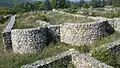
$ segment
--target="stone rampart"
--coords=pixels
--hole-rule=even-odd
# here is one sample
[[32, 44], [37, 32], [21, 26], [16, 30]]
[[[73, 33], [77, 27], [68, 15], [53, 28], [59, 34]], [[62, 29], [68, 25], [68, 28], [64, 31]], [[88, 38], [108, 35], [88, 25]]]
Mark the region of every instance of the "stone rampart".
[[112, 19], [110, 19], [106, 20], [110, 23], [108, 24], [112, 24], [111, 25], [116, 31], [120, 32], [120, 18], [116, 18]]
[[[120, 54], [120, 40], [116, 40], [116, 41], [111, 42], [107, 44], [105, 44], [99, 47], [95, 48], [95, 51], [100, 51], [107, 50], [105, 49], [111, 50], [109, 51], [116, 53], [114, 52], [119, 52]], [[94, 52], [92, 49], [90, 52], [90, 53]]]
[[94, 41], [95, 40], [102, 37], [106, 35], [114, 32], [114, 30], [111, 26], [107, 21], [96, 21], [98, 22], [84, 23], [66, 23], [61, 25], [60, 30], [60, 34], [61, 42], [64, 42], [70, 44], [77, 45], [92, 44]]
[[50, 25], [48, 26], [47, 35], [47, 44], [51, 43], [52, 42], [60, 42], [60, 26], [56, 25]]
[[12, 37], [11, 35], [12, 43], [13, 51], [16, 53], [22, 53], [20, 54], [25, 53], [36, 53], [37, 51], [41, 51], [44, 47], [46, 43], [46, 28], [32, 28], [28, 29], [15, 29], [11, 31], [11, 33]]
[[11, 32], [12, 47], [14, 52], [17, 53], [36, 53], [38, 51], [44, 50], [42, 49], [46, 46], [44, 45], [47, 45], [52, 42], [60, 42], [60, 27], [58, 26], [53, 26], [51, 25], [47, 27], [29, 28], [31, 29], [13, 29]]
[[[65, 52], [64, 52], [55, 56], [42, 60], [39, 60], [30, 64], [24, 65], [20, 68], [68, 68], [67, 67], [67, 66], [71, 60], [71, 54], [74, 52], [67, 51]], [[59, 65], [60, 65], [60, 66], [59, 67]], [[62, 65], [62, 66], [61, 67], [61, 65]], [[66, 67], [64, 67], [64, 66], [65, 66]]]
[[12, 45], [11, 36], [11, 31], [14, 25], [15, 21], [15, 19], [16, 15], [15, 15], [11, 17], [10, 21], [6, 27], [4, 28], [3, 33], [3, 37], [4, 49], [6, 51], [10, 49], [12, 49]]
[[30, 64], [24, 65], [20, 68], [69, 68], [69, 66], [70, 62], [73, 66], [73, 67], [78, 68], [112, 68], [114, 67], [104, 64], [106, 63], [101, 63], [101, 62], [95, 59], [88, 54], [82, 54], [76, 51], [68, 51], [64, 52], [55, 56], [42, 60], [39, 60]]
[[88, 54], [83, 54], [75, 53], [77, 54], [73, 54], [72, 57], [72, 61], [75, 67], [76, 68], [115, 68], [111, 66], [110, 66], [95, 59], [93, 58], [95, 57], [92, 57]]

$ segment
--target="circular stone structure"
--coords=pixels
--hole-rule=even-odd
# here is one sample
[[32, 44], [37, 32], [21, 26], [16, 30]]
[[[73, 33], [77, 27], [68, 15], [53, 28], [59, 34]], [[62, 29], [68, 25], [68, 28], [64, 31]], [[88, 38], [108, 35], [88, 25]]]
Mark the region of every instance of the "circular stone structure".
[[46, 42], [45, 43], [46, 39], [46, 28], [32, 28], [28, 29], [15, 29], [11, 31], [11, 35], [12, 43], [13, 51], [16, 53], [21, 53], [19, 54], [28, 53], [35, 53], [39, 51], [42, 51], [44, 47]]
[[107, 21], [96, 21], [98, 22], [83, 23], [67, 23], [60, 25], [60, 34], [61, 42], [63, 42], [74, 45], [79, 45], [77, 46], [82, 45], [87, 45], [91, 44], [97, 39], [102, 37], [107, 34], [109, 34], [109, 30], [110, 32], [114, 30]]

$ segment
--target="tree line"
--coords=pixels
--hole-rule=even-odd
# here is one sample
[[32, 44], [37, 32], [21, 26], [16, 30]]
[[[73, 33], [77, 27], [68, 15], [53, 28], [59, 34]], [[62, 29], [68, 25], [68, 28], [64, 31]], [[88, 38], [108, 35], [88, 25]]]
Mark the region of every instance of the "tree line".
[[81, 0], [78, 2], [72, 2], [68, 0], [47, 0], [43, 1], [39, 1], [31, 2], [20, 3], [20, 4], [16, 2], [14, 2], [14, 4], [12, 8], [4, 8], [0, 10], [0, 14], [3, 14], [8, 13], [6, 14], [11, 13], [12, 14], [21, 12], [25, 12], [39, 10], [46, 10], [57, 9], [72, 8], [70, 9], [84, 8], [88, 8], [93, 7], [94, 8], [103, 7], [107, 5], [110, 5], [119, 6], [120, 2], [120, 0], [92, 0], [89, 2], [84, 1], [86, 0]]

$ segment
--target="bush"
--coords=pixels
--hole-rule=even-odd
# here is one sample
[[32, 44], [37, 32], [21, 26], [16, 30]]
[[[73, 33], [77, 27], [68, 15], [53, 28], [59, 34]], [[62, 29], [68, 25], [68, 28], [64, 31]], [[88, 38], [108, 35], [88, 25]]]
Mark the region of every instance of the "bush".
[[105, 13], [101, 16], [108, 18], [111, 18], [120, 17], [120, 13], [118, 12], [114, 13]]
[[0, 16], [0, 24], [4, 24], [6, 20], [3, 16]]

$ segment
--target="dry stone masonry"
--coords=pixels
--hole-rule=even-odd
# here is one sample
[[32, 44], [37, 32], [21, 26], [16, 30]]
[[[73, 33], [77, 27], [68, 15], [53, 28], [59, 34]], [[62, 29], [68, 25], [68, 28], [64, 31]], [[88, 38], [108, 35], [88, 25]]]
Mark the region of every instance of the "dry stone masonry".
[[[110, 51], [115, 53], [116, 52], [120, 52], [120, 40], [116, 40], [116, 41], [111, 42], [107, 44], [105, 44], [101, 46], [96, 48], [95, 51], [100, 51], [107, 49], [111, 50]], [[92, 49], [90, 52], [90, 53], [94, 52]]]
[[[114, 32], [114, 28], [117, 32], [118, 31], [120, 30], [120, 18], [110, 19], [105, 18], [89, 17], [89, 18], [97, 20], [96, 22], [86, 23], [66, 23], [58, 25], [51, 25], [45, 21], [37, 20], [36, 23], [39, 23], [40, 27], [25, 29], [12, 29], [14, 25], [15, 21], [15, 16], [12, 16], [10, 21], [9, 23], [3, 31], [3, 38], [5, 50], [11, 49], [16, 53], [24, 54], [25, 53], [35, 53], [44, 49], [45, 45], [47, 45], [52, 42], [63, 42], [74, 45], [87, 45], [91, 44], [97, 39], [103, 37], [108, 34], [112, 34]], [[114, 67], [105, 64], [95, 59], [90, 55], [93, 51], [90, 52], [90, 54], [81, 54], [76, 51], [75, 51], [71, 50], [73, 51], [68, 51], [57, 55], [44, 60], [40, 60], [33, 63], [22, 66], [21, 68], [54, 68], [58, 67], [62, 65], [66, 68], [70, 65], [67, 65], [72, 62], [73, 65], [77, 68], [112, 68]], [[113, 42], [102, 46], [98, 48], [95, 49], [97, 50], [101, 50], [107, 47], [107, 48], [111, 50], [111, 52], [120, 52], [120, 40], [118, 40]], [[73, 14], [61, 12], [59, 13], [65, 14], [69, 14], [74, 16], [74, 14]], [[58, 10], [57, 12], [59, 12]], [[79, 16], [78, 14], [77, 16]]]
[[95, 59], [88, 54], [82, 54], [76, 53], [72, 55], [72, 59], [73, 63], [76, 68], [113, 68], [113, 67], [99, 61]]
[[82, 44], [80, 45], [88, 44], [92, 44], [94, 41], [95, 40], [98, 38], [102, 37], [110, 32], [107, 31], [114, 31], [114, 29], [112, 29], [112, 28], [108, 23], [107, 21], [97, 21], [99, 22], [85, 23], [66, 23], [61, 25], [60, 32], [61, 42], [63, 42], [75, 45], [78, 45]]
[[16, 53], [22, 53], [20, 54], [25, 53], [35, 53], [39, 51], [43, 51], [42, 50], [44, 47], [46, 43], [46, 28], [32, 28], [30, 29], [15, 29], [11, 31], [11, 33], [12, 37], [11, 35], [12, 43], [13, 51]]
[[52, 42], [59, 42], [60, 40], [60, 27], [58, 26], [52, 26], [52, 25], [48, 27], [40, 27], [36, 28], [24, 29], [15, 29], [11, 31], [12, 38], [10, 39], [12, 39], [12, 43], [13, 51], [16, 53], [22, 53], [20, 54], [25, 53], [36, 53], [38, 51], [42, 51], [46, 44], [48, 44]]
[[[75, 68], [113, 68], [113, 67], [100, 62], [100, 61], [97, 60], [92, 57], [88, 54], [83, 54], [79, 53], [76, 51], [68, 51], [64, 52], [55, 56], [48, 58], [44, 60], [39, 60], [30, 64], [24, 65], [20, 68], [68, 68], [68, 64], [71, 62]], [[63, 65], [65, 67], [59, 67], [59, 65]]]
[[48, 25], [47, 38], [47, 42], [48, 44], [52, 42], [60, 42], [60, 26], [58, 25], [50, 25], [49, 27]]
[[66, 65], [66, 67], [64, 68], [66, 68], [69, 63], [71, 60], [71, 54], [75, 52], [67, 51], [65, 52], [64, 52], [55, 56], [42, 60], [39, 60], [30, 64], [24, 65], [20, 68], [62, 68], [58, 66], [55, 65]]
[[14, 25], [15, 21], [15, 19], [16, 15], [15, 15], [11, 17], [10, 21], [6, 27], [4, 28], [3, 33], [3, 37], [4, 49], [6, 51], [10, 49], [12, 49], [12, 45], [11, 36], [11, 31]]
[[[11, 28], [8, 34], [8, 32], [4, 32], [3, 36], [4, 34], [5, 47], [7, 50], [7, 47], [6, 46], [10, 46], [12, 50], [13, 47], [13, 51], [17, 53], [17, 52], [20, 53], [28, 53], [37, 52], [34, 50], [32, 51], [32, 48], [35, 49], [35, 47], [40, 47], [41, 47], [40, 50], [42, 50], [46, 43], [48, 45], [49, 43], [54, 42], [63, 42], [74, 45], [86, 45], [91, 44], [98, 38], [100, 38], [107, 34], [111, 34], [109, 33], [114, 31], [114, 30], [110, 24], [106, 21], [101, 20], [96, 22], [84, 23], [66, 23], [58, 25], [51, 25], [44, 21], [39, 20], [38, 19], [36, 23], [39, 23], [40, 25], [39, 29], [41, 30], [43, 28], [47, 28], [45, 30], [43, 29], [42, 32], [40, 32], [39, 31], [40, 30], [36, 30], [38, 28], [22, 29], [15, 29], [11, 31]], [[45, 36], [46, 37], [42, 36], [45, 38], [41, 38], [43, 37], [39, 35], [43, 33]], [[14, 21], [13, 20], [15, 20], [15, 16], [14, 16], [12, 22], [16, 22]], [[6, 45], [6, 42], [7, 42], [8, 45]], [[12, 39], [11, 36], [11, 34], [12, 35]], [[39, 50], [39, 48], [38, 48], [38, 52]], [[42, 40], [43, 42], [40, 41]], [[43, 26], [42, 24], [43, 22]], [[35, 46], [33, 47], [31, 46]], [[29, 49], [30, 47], [31, 49]], [[12, 31], [12, 34], [11, 33]]]

